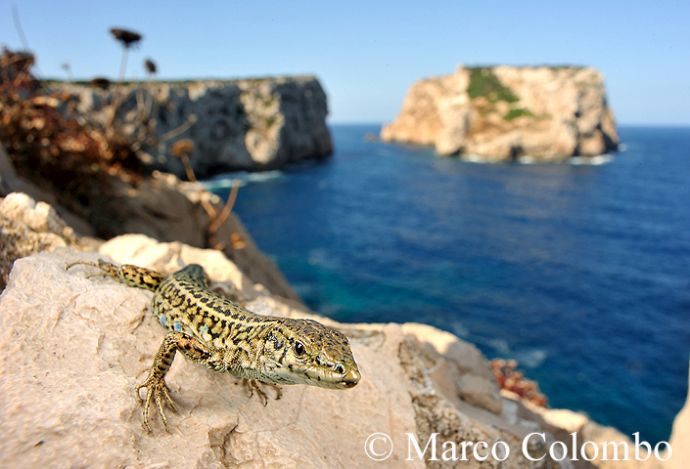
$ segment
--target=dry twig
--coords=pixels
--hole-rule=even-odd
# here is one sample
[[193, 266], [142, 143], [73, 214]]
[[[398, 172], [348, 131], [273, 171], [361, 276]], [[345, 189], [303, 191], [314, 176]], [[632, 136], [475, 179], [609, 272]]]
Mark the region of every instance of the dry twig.
[[208, 230], [209, 244], [215, 249], [224, 250], [225, 245], [216, 241], [216, 234], [218, 230], [227, 220], [231, 213], [237, 199], [240, 183], [239, 179], [234, 179], [232, 182], [231, 190], [224, 206], [220, 213], [215, 217], [209, 225]]

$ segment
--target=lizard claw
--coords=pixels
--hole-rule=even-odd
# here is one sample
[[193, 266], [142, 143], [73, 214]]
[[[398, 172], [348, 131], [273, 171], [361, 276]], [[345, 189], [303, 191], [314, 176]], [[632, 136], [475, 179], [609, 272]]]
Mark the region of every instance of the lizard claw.
[[255, 391], [256, 392], [263, 405], [266, 406], [268, 401], [266, 393], [260, 388], [258, 383], [254, 380], [250, 379], [243, 379], [243, 385], [244, 385], [249, 397], [253, 397]]
[[[267, 406], [268, 402], [268, 396], [262, 388], [262, 383], [260, 383], [255, 380], [244, 379], [242, 383], [247, 391], [250, 398], [256, 393], [264, 406]], [[276, 395], [275, 400], [279, 400], [282, 396], [282, 390], [279, 386], [275, 385], [270, 385], [275, 389]]]
[[[137, 386], [135, 391], [137, 398], [144, 405], [143, 414], [143, 427], [148, 433], [152, 433], [152, 429], [149, 422], [149, 413], [152, 402], [154, 398], [166, 432], [169, 432], [168, 422], [164, 410], [164, 403], [175, 413], [177, 413], [177, 409], [172, 400], [169, 389], [166, 384], [163, 378], [150, 375], [145, 382]], [[142, 388], [146, 388], [146, 398], [142, 399], [139, 392]]]

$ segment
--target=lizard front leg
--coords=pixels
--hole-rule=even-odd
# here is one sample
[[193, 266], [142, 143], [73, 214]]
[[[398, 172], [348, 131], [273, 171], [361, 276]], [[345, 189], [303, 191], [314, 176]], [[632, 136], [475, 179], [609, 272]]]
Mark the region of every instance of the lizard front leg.
[[275, 399], [278, 400], [282, 398], [282, 389], [275, 383], [268, 383], [262, 382], [257, 379], [256, 373], [248, 373], [248, 370], [256, 370], [261, 367], [257, 364], [258, 358], [252, 359], [253, 354], [246, 341], [239, 343], [237, 347], [227, 351], [224, 359], [225, 363], [225, 369], [233, 375], [241, 379], [241, 383], [250, 398], [256, 393], [264, 407], [268, 402], [268, 396], [261, 386], [269, 386], [273, 388], [276, 394]]
[[172, 364], [177, 351], [193, 361], [203, 363], [212, 368], [217, 369], [222, 366], [222, 361], [211, 347], [192, 336], [182, 332], [169, 332], [165, 337], [154, 359], [148, 378], [136, 388], [137, 398], [141, 401], [139, 392], [142, 388], [146, 388], [146, 396], [144, 401], [143, 418], [143, 426], [150, 434], [152, 430], [149, 421], [149, 409], [154, 398], [165, 428], [168, 432], [168, 425], [163, 406], [163, 401], [174, 411], [176, 410], [164, 379]]
[[242, 380], [242, 384], [250, 398], [256, 393], [259, 397], [263, 405], [266, 406], [268, 402], [268, 396], [261, 386], [270, 386], [275, 392], [275, 400], [280, 400], [282, 397], [282, 389], [276, 384], [270, 384], [262, 383], [256, 380], [252, 379], [246, 379], [246, 378]]

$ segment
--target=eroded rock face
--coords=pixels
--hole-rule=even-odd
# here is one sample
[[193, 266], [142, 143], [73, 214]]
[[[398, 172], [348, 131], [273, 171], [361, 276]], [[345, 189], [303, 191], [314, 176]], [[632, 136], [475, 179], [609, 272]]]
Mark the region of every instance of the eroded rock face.
[[[395, 450], [389, 460], [375, 467], [425, 467], [425, 461], [406, 461], [408, 433], [426, 438], [429, 432], [441, 432], [440, 439], [504, 439], [514, 448], [524, 433], [538, 424], [515, 414], [510, 421], [496, 411], [501, 400], [494, 385], [487, 384], [484, 391], [494, 397], [479, 400], [456, 382], [459, 375], [485, 379], [489, 372], [485, 359], [451, 335], [423, 325], [337, 324], [268, 295], [217, 253], [174, 244], [147, 244], [143, 251], [141, 237], [132, 236], [110, 241], [100, 248], [119, 261], [133, 261], [161, 268], [176, 268], [178, 263], [199, 262], [215, 275], [224, 272], [223, 280], [246, 301], [246, 307], [260, 314], [313, 318], [340, 329], [349, 336], [363, 379], [354, 389], [339, 391], [303, 386], [284, 387], [284, 397], [264, 407], [258, 399], [250, 399], [229, 375], [218, 374], [178, 357], [166, 379], [182, 412], [170, 416], [172, 434], [166, 434], [157, 420], [151, 437], [141, 429], [141, 414], [133, 389], [143, 379], [165, 332], [146, 308], [152, 294], [105, 279], [88, 279], [89, 267], [76, 267], [66, 273], [64, 265], [77, 259], [94, 260], [100, 256], [63, 249], [17, 260], [8, 286], [0, 299], [0, 430], [0, 452], [6, 465], [17, 467], [73, 467], [81, 464], [97, 467], [237, 467], [374, 467], [362, 448], [366, 438], [376, 431], [391, 435]], [[527, 461], [516, 451], [505, 467], [555, 467]], [[463, 467], [490, 467], [483, 463], [469, 461]]]
[[[140, 233], [164, 241], [177, 241], [199, 247], [213, 246], [222, 251], [236, 263], [253, 280], [266, 286], [273, 294], [299, 301], [298, 297], [273, 261], [260, 251], [238, 217], [231, 213], [220, 223], [216, 223], [223, 207], [222, 200], [199, 184], [181, 181], [172, 174], [154, 171], [152, 175], [139, 181], [117, 175], [83, 180], [68, 192], [41, 177], [34, 183], [17, 175], [8, 157], [0, 145], [0, 196], [7, 195], [9, 191], [26, 192], [24, 205], [58, 213], [79, 235], [94, 236], [107, 239], [125, 233]], [[8, 273], [12, 261], [17, 257], [16, 253], [4, 256], [1, 272]], [[209, 231], [214, 223], [218, 226], [214, 234]], [[39, 249], [28, 251], [20, 249], [24, 256]], [[22, 222], [21, 218], [15, 218], [11, 223]], [[14, 248], [7, 248], [10, 252], [15, 252]], [[18, 244], [12, 240], [13, 247]], [[4, 242], [3, 249], [9, 245]]]
[[[182, 176], [184, 172], [181, 162], [170, 155], [170, 148], [178, 139], [189, 138], [194, 142], [194, 149], [190, 156], [191, 164], [199, 178], [220, 172], [234, 170], [255, 170], [277, 168], [289, 163], [329, 156], [332, 152], [332, 142], [325, 120], [328, 112], [326, 96], [317, 78], [306, 76], [227, 81], [197, 81], [174, 83], [145, 83], [109, 91], [83, 85], [61, 84], [62, 89], [77, 99], [77, 111], [82, 115], [109, 125], [114, 102], [119, 108], [114, 123], [134, 143], [146, 132], [150, 132], [160, 144], [144, 145], [143, 150], [149, 154], [149, 162], [156, 168]], [[172, 138], [164, 138], [177, 130], [185, 130]]]
[[13, 264], [15, 260], [41, 251], [50, 250], [70, 245], [75, 246], [79, 243], [73, 230], [58, 215], [52, 206], [44, 202], [37, 202], [24, 193], [13, 192], [0, 199], [0, 292], [5, 287]]
[[[221, 212], [223, 204], [219, 197], [207, 191], [200, 184], [179, 181], [173, 174], [155, 173], [136, 187], [114, 178], [108, 189], [88, 200], [93, 209], [86, 211], [97, 233], [106, 239], [126, 233], [139, 233], [166, 242], [176, 241], [198, 247], [207, 247], [210, 243], [207, 227], [216, 220], [207, 212], [210, 205], [217, 214]], [[219, 251], [223, 252], [248, 276], [258, 283], [265, 285], [273, 294], [299, 301], [299, 298], [275, 263], [260, 251], [238, 217], [231, 213], [214, 234]]]
[[471, 159], [488, 162], [503, 162], [527, 156], [541, 162], [562, 161], [572, 156], [597, 156], [617, 148], [618, 136], [612, 112], [608, 105], [603, 78], [599, 72], [591, 68], [569, 67], [521, 67], [499, 66], [479, 68], [459, 68], [454, 74], [421, 80], [413, 85], [405, 98], [402, 111], [395, 121], [381, 129], [382, 140], [435, 146], [437, 152], [442, 155], [459, 154]]

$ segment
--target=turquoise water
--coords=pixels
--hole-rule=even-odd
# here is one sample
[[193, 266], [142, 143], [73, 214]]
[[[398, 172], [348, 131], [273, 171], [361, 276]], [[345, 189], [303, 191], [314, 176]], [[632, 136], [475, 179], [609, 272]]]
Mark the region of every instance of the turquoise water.
[[[483, 165], [436, 157], [427, 149], [365, 142], [365, 133], [379, 131], [377, 126], [334, 126], [335, 155], [329, 162], [282, 171], [245, 176], [236, 209], [262, 249], [273, 256], [310, 308], [342, 321], [417, 321], [443, 328], [477, 344], [489, 357], [516, 357], [528, 376], [539, 381], [552, 406], [583, 410], [600, 422], [654, 441], [668, 438], [673, 418], [685, 400], [690, 349], [690, 128], [621, 128], [625, 150], [604, 165]], [[220, 177], [210, 183], [219, 194], [227, 194], [227, 178]]]

